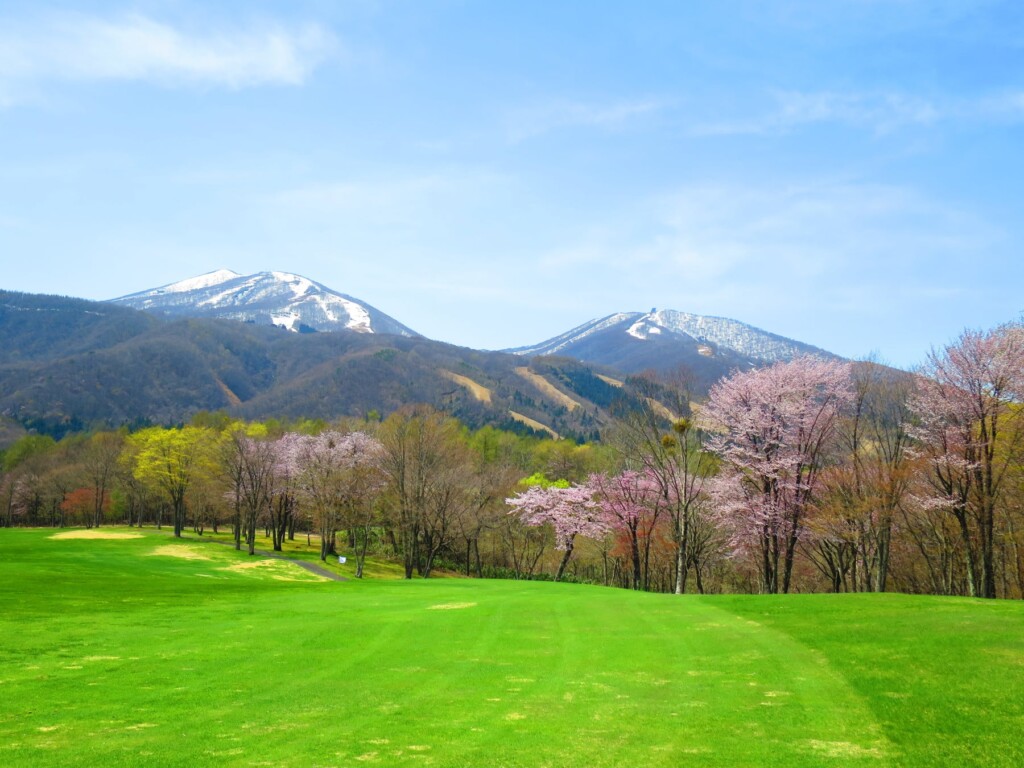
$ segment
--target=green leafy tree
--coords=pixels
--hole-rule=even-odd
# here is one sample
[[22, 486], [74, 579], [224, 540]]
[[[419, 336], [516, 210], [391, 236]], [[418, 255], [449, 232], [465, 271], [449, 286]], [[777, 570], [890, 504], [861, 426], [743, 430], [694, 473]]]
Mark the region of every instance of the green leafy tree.
[[128, 442], [133, 451], [133, 475], [139, 480], [158, 488], [169, 499], [173, 514], [175, 536], [179, 538], [185, 525], [186, 505], [186, 494], [190, 486], [197, 477], [214, 472], [214, 452], [217, 441], [216, 433], [205, 427], [186, 426], [168, 429], [160, 427], [147, 428], [129, 437]]

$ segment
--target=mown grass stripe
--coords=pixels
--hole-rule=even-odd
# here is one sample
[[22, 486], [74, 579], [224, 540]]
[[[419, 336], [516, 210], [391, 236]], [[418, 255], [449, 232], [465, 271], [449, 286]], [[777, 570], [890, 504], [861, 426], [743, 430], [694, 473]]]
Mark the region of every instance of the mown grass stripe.
[[1021, 765], [1024, 613], [1020, 604], [887, 595], [674, 597], [575, 585], [457, 579], [418, 581], [286, 582], [222, 569], [249, 558], [228, 548], [186, 542], [210, 559], [151, 556], [168, 538], [147, 531], [141, 540], [51, 540], [45, 531], [0, 530], [0, 764], [9, 765], [429, 765], [568, 766], [789, 765]]

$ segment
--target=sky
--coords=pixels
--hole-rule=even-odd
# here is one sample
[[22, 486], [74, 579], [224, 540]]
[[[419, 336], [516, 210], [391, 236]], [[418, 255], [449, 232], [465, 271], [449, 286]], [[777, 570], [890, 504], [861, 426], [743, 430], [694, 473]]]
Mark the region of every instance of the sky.
[[532, 344], [609, 313], [657, 308], [728, 317], [850, 357], [872, 356], [908, 368], [967, 329], [1020, 319], [1024, 300], [1024, 2], [855, 0], [700, 1], [366, 0], [79, 2], [0, 1], [0, 289], [108, 299], [222, 268], [245, 274], [266, 270], [292, 271], [365, 301], [425, 336], [466, 346], [495, 349]]

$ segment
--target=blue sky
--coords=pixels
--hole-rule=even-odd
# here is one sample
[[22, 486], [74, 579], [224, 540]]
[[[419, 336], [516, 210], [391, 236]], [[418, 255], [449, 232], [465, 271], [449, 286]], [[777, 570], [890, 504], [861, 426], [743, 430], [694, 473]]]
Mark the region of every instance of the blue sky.
[[224, 267], [243, 273], [274, 269], [296, 272], [364, 300], [427, 336], [467, 346], [496, 349], [541, 341], [596, 316], [655, 307], [730, 317], [849, 356], [872, 354], [908, 367], [967, 327], [983, 328], [1021, 317], [1024, 301], [1024, 3], [882, 0], [743, 2], [571, 2], [341, 1], [200, 3], [157, 0], [137, 3], [0, 3], [0, 288], [105, 299]]

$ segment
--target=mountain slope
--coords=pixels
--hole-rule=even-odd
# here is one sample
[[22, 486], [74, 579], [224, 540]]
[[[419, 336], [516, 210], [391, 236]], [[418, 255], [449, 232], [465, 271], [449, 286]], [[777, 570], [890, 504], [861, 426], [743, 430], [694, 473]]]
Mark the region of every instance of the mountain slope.
[[567, 332], [539, 344], [507, 350], [518, 355], [559, 355], [572, 357], [590, 364], [606, 366], [627, 372], [647, 370], [669, 371], [682, 367], [689, 369], [702, 389], [733, 369], [754, 367], [807, 354], [831, 358], [836, 356], [813, 346], [779, 336], [731, 319], [698, 315], [671, 310], [653, 310], [649, 313], [632, 312], [618, 313], [585, 323]]
[[415, 332], [366, 303], [301, 276], [285, 272], [262, 272], [246, 276], [224, 269], [160, 287], [112, 299], [111, 303], [174, 317], [201, 317], [230, 319], [261, 325], [277, 325], [296, 332], [351, 330], [362, 333], [380, 333], [404, 336], [417, 336]]
[[95, 424], [173, 424], [187, 421], [198, 411], [222, 410], [247, 418], [334, 418], [389, 413], [409, 403], [427, 403], [460, 418], [472, 428], [488, 424], [523, 431], [528, 427], [565, 437], [594, 439], [611, 421], [611, 413], [640, 397], [628, 380], [620, 387], [609, 385], [582, 362], [548, 357], [531, 362], [511, 354], [471, 350], [418, 337], [340, 331], [332, 333], [290, 333], [276, 327], [215, 319], [170, 319], [104, 303], [0, 291], [0, 308], [18, 322], [0, 324], [0, 416], [54, 436]]

